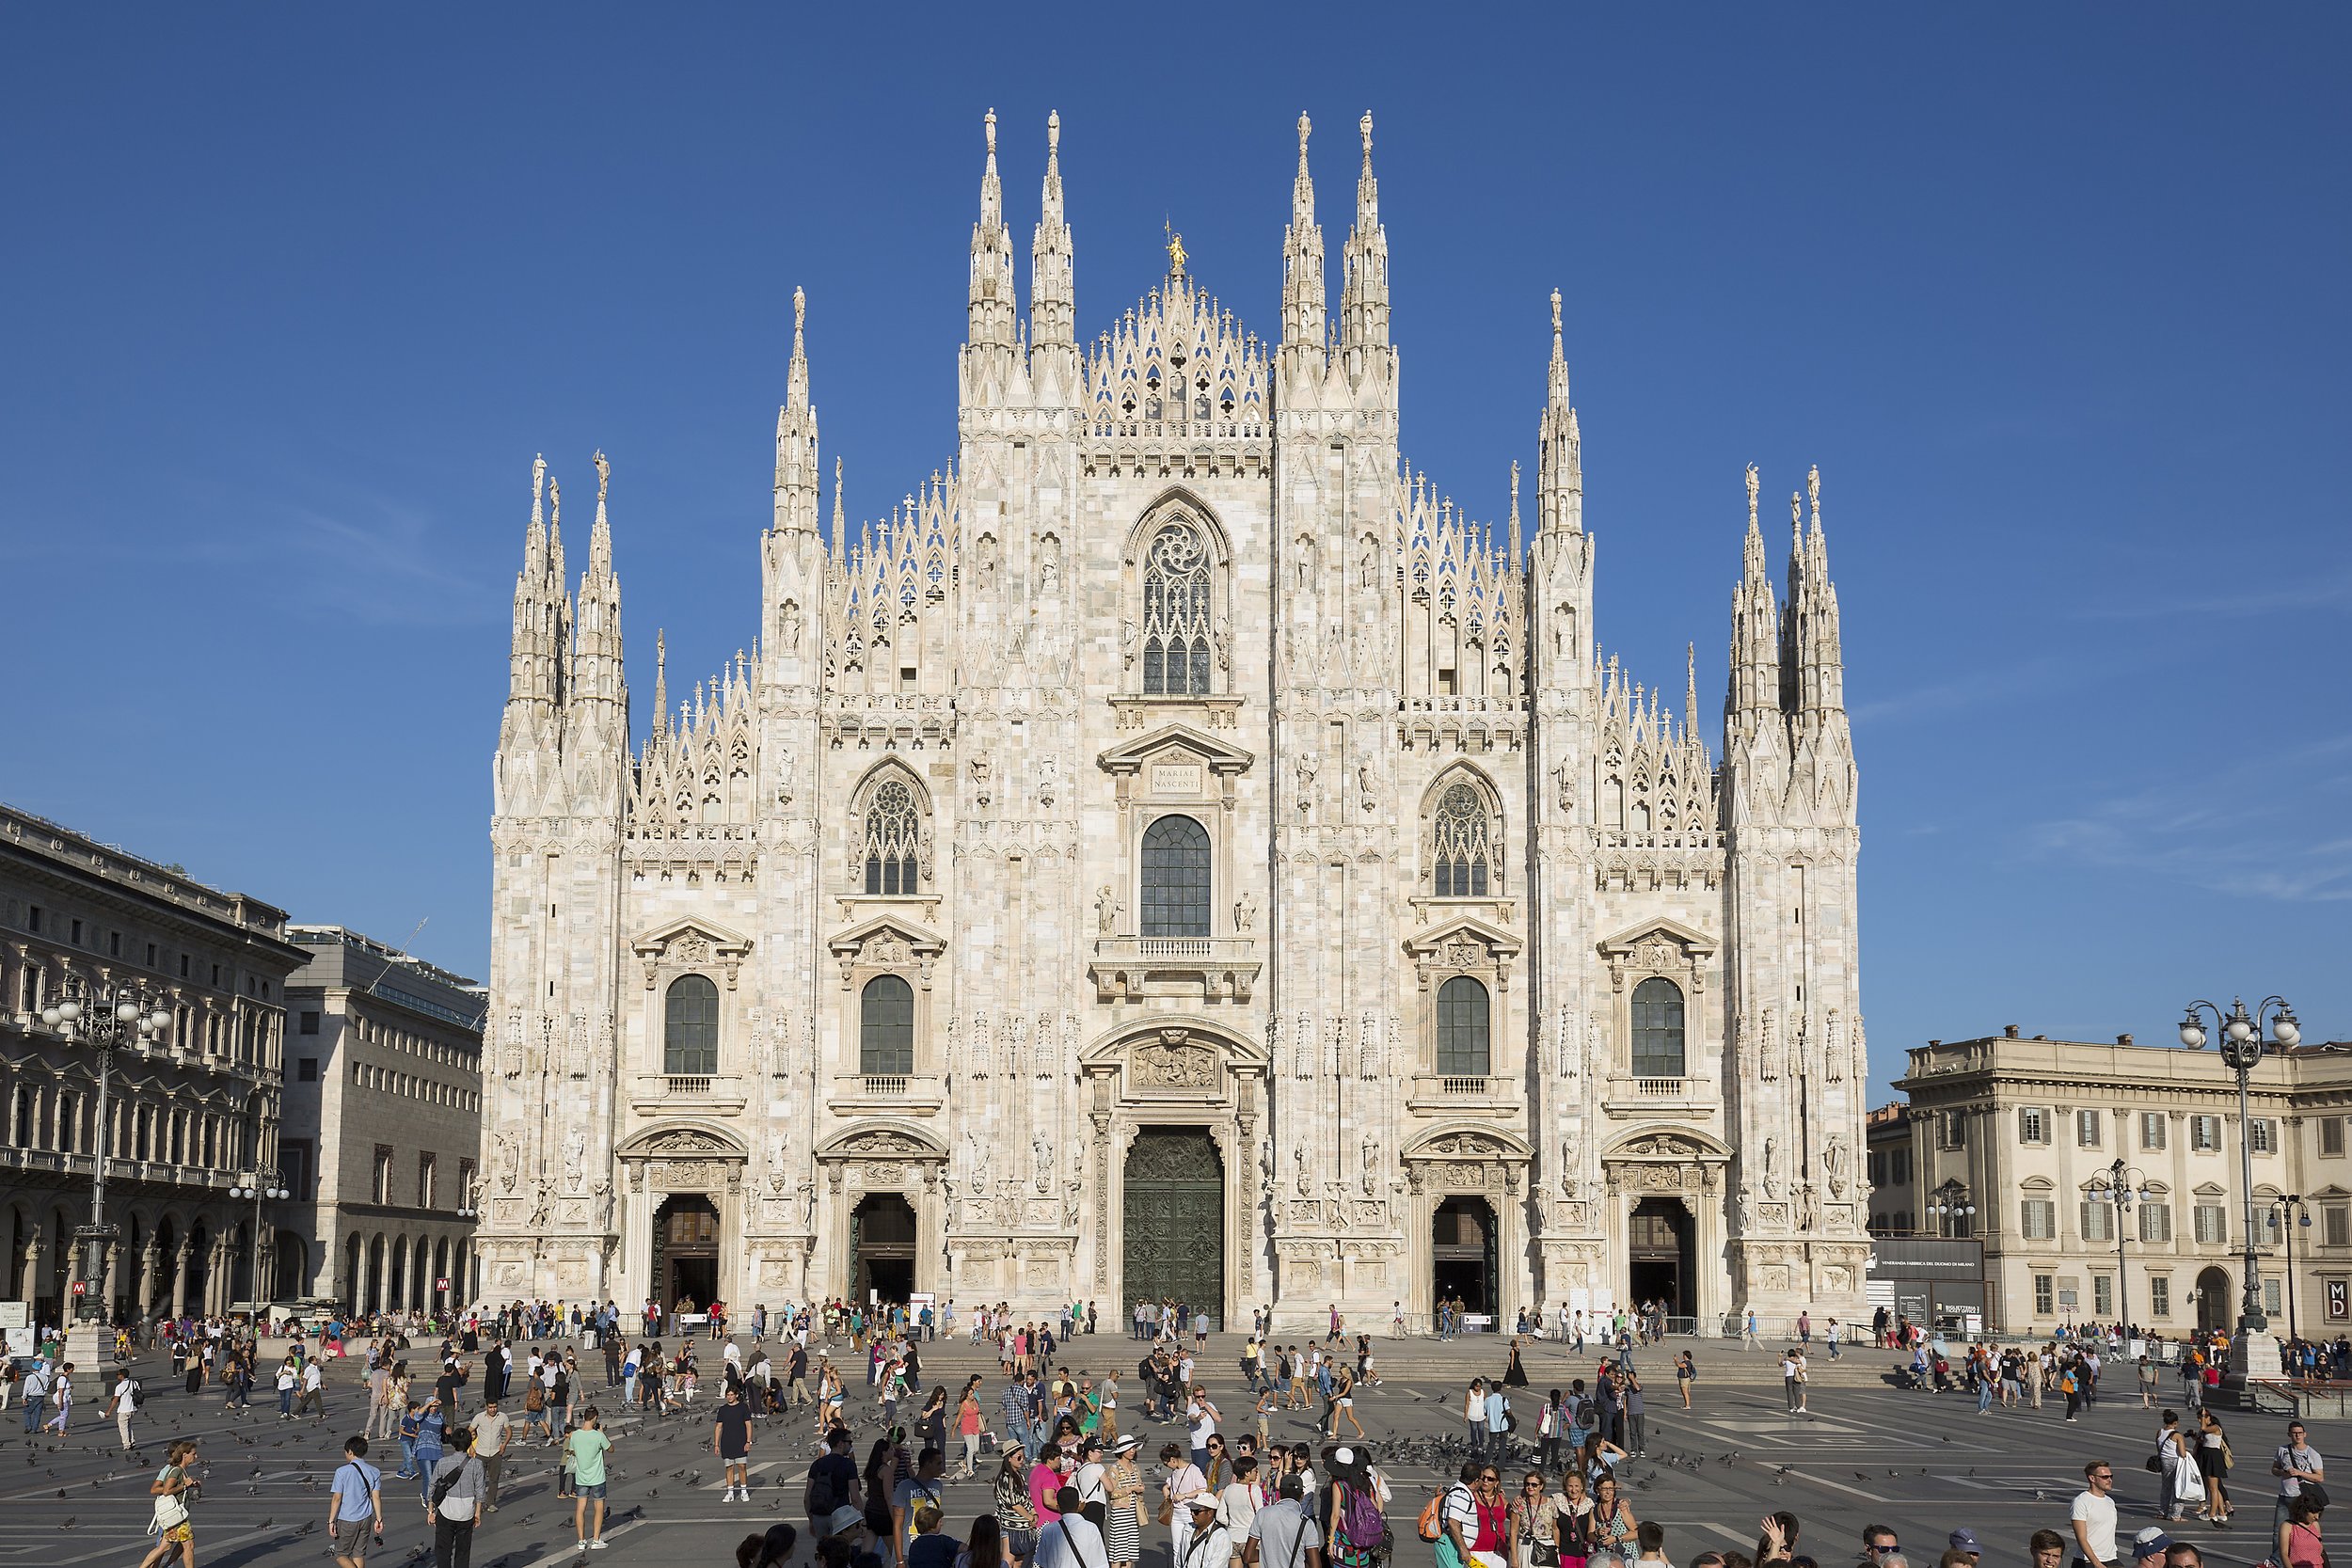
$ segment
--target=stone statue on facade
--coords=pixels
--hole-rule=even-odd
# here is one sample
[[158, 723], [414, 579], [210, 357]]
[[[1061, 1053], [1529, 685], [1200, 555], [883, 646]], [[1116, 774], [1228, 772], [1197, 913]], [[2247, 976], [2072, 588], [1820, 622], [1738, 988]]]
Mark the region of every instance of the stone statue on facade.
[[1120, 904], [1110, 885], [1104, 884], [1098, 891], [1095, 901], [1099, 935], [1107, 937], [1115, 935], [1120, 912]]
[[1236, 903], [1234, 911], [1235, 928], [1239, 933], [1248, 933], [1253, 929], [1259, 908], [1257, 897], [1253, 893], [1245, 893]]

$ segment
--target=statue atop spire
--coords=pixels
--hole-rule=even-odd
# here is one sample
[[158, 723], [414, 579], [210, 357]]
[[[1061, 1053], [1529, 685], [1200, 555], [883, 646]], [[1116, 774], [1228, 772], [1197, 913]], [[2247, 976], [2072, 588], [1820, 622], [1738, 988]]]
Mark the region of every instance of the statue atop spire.
[[1001, 387], [1011, 372], [1016, 341], [1014, 263], [1003, 213], [1002, 188], [996, 157], [996, 117], [993, 108], [984, 116], [985, 155], [979, 214], [972, 231], [965, 367], [965, 400], [988, 387]]
[[1169, 260], [1171, 277], [1182, 277], [1188, 255], [1181, 236], [1164, 221], [1165, 248]]
[[792, 294], [793, 334], [786, 399], [777, 415], [773, 530], [803, 530], [814, 533], [817, 528], [818, 441], [818, 420], [811, 395], [811, 378], [805, 341], [806, 302], [804, 291], [796, 285]]
[[1372, 116], [1368, 110], [1359, 122], [1363, 150], [1355, 222], [1346, 243], [1343, 298], [1341, 311], [1343, 348], [1354, 349], [1387, 348], [1389, 341], [1390, 307], [1388, 256], [1385, 234], [1378, 216], [1377, 183], [1372, 170]]
[[1308, 144], [1312, 123], [1303, 112], [1297, 121], [1299, 158], [1295, 182], [1293, 211], [1284, 237], [1283, 344], [1296, 353], [1322, 352], [1328, 335], [1323, 237], [1315, 217], [1314, 193], [1309, 166]]

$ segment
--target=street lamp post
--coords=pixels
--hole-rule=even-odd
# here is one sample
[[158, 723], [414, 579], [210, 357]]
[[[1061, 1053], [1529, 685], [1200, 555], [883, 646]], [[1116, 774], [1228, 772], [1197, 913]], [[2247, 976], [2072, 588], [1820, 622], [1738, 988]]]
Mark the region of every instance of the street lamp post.
[[[2238, 997], [2226, 1016], [2212, 1001], [2198, 1000], [2188, 1006], [2179, 1029], [2181, 1043], [2192, 1050], [2202, 1049], [2208, 1037], [2202, 1016], [2211, 1013], [2222, 1060], [2236, 1075], [2240, 1103], [2240, 1138], [2246, 1232], [2240, 1317], [2231, 1344], [2232, 1376], [2241, 1383], [2249, 1376], [2277, 1376], [2280, 1369], [2275, 1337], [2270, 1335], [2259, 1295], [2259, 1263], [2254, 1238], [2256, 1206], [2251, 1170], [2249, 1077], [2269, 1048], [2289, 1049], [2299, 1041], [2299, 1025], [2284, 998], [2274, 995], [2265, 998], [2250, 1016]], [[2264, 1038], [2265, 1022], [2271, 1037]], [[2259, 1352], [2251, 1341], [2261, 1339]]]
[[1971, 1233], [1973, 1229], [1973, 1217], [1977, 1212], [1976, 1205], [1959, 1200], [1957, 1195], [1952, 1201], [1930, 1203], [1927, 1211], [1937, 1217], [1939, 1232], [1947, 1239]]
[[2290, 1342], [2299, 1340], [2296, 1314], [2293, 1251], [2295, 1231], [2298, 1227], [2309, 1227], [2312, 1223], [2306, 1201], [2300, 1194], [2288, 1194], [2282, 1197], [2273, 1214], [2283, 1234], [2285, 1249], [2285, 1294], [2290, 1325]]
[[133, 1035], [142, 1043], [162, 1037], [171, 1025], [171, 1015], [159, 1005], [150, 1008], [150, 996], [144, 988], [110, 982], [93, 990], [77, 976], [67, 975], [60, 997], [40, 1010], [41, 1022], [69, 1040], [85, 1040], [97, 1054], [93, 1182], [90, 1224], [76, 1228], [75, 1240], [81, 1243], [82, 1293], [76, 1305], [75, 1319], [87, 1328], [111, 1320], [111, 1303], [105, 1299], [104, 1249], [120, 1232], [106, 1223], [104, 1204], [111, 1132], [108, 1123], [111, 1054]]
[[2114, 1227], [2118, 1259], [2116, 1313], [2118, 1322], [2129, 1329], [2124, 1219], [2133, 1203], [2148, 1197], [2144, 1176], [2119, 1156], [2108, 1168], [2104, 1183], [2095, 1177], [2089, 1193], [2092, 1200], [2111, 1202], [2114, 1208]]
[[[252, 1234], [252, 1276], [248, 1281], [250, 1297], [258, 1316], [274, 1291], [275, 1235], [265, 1259], [262, 1242], [262, 1200], [283, 1200], [292, 1195], [282, 1187], [282, 1173], [275, 1167], [261, 1167], [240, 1184], [230, 1189], [230, 1196], [238, 1199], [250, 1199], [254, 1205], [254, 1223]], [[264, 1289], [264, 1277], [273, 1282], [271, 1289]]]

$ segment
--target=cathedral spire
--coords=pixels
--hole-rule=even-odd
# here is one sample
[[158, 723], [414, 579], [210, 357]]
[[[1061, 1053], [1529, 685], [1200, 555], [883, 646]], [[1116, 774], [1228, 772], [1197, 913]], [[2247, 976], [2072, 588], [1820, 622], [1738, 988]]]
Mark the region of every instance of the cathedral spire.
[[[573, 703], [602, 703], [620, 706], [626, 703], [619, 584], [613, 570], [608, 503], [611, 466], [600, 450], [593, 457], [597, 475], [597, 497], [590, 546], [589, 564], [580, 580], [578, 597], [578, 635], [573, 653], [568, 692]], [[606, 716], [603, 744], [626, 744], [625, 726], [617, 721], [617, 715]]]
[[1342, 314], [1342, 347], [1356, 349], [1385, 348], [1389, 341], [1390, 302], [1387, 244], [1378, 214], [1377, 183], [1372, 168], [1372, 117], [1368, 110], [1359, 123], [1363, 147], [1355, 221], [1346, 242]]
[[532, 467], [532, 499], [523, 564], [516, 578], [510, 651], [509, 730], [517, 716], [516, 705], [547, 705], [558, 700], [561, 675], [555, 665], [557, 631], [560, 624], [561, 579], [550, 576], [548, 534], [544, 511], [548, 468], [543, 455], [535, 457]]
[[1538, 532], [1558, 530], [1581, 533], [1581, 429], [1569, 395], [1567, 372], [1564, 347], [1563, 303], [1559, 290], [1550, 294], [1552, 341], [1547, 405], [1539, 425], [1539, 455], [1537, 523]]
[[653, 703], [652, 736], [658, 739], [666, 733], [668, 702], [666, 679], [666, 628], [657, 630], [657, 673]]
[[1759, 474], [1753, 463], [1745, 470], [1748, 509], [1741, 579], [1734, 591], [1730, 652], [1730, 683], [1726, 700], [1727, 752], [1733, 741], [1753, 737], [1781, 715], [1782, 673], [1779, 614], [1758, 516]]
[[1303, 112], [1297, 121], [1299, 154], [1291, 219], [1284, 235], [1283, 346], [1321, 352], [1327, 337], [1327, 298], [1323, 235], [1315, 217], [1313, 188], [1309, 166], [1308, 144], [1312, 123]]
[[1520, 467], [1515, 458], [1510, 467], [1508, 526], [1509, 558], [1515, 570], [1522, 566], [1522, 528], [1519, 508]]
[[999, 375], [1009, 369], [1015, 338], [1014, 261], [1003, 214], [1002, 188], [996, 159], [996, 118], [992, 108], [985, 117], [986, 157], [981, 189], [980, 214], [973, 229], [968, 299], [968, 345], [971, 350], [988, 350], [985, 360]]
[[[1049, 114], [1047, 132], [1049, 153], [1043, 182], [1041, 214], [1033, 241], [1032, 274], [1028, 334], [1032, 350], [1046, 348], [1074, 348], [1074, 304], [1073, 241], [1066, 219], [1062, 182], [1058, 165], [1059, 119], [1057, 111]], [[1074, 353], [1069, 367], [1074, 370]]]
[[798, 286], [793, 293], [794, 327], [792, 350], [788, 365], [787, 396], [777, 418], [772, 530], [815, 532], [818, 527], [818, 423], [811, 397], [810, 374], [805, 347], [805, 294]]
[[1829, 576], [1825, 538], [1820, 522], [1819, 468], [1815, 466], [1806, 475], [1811, 529], [1797, 540], [1792, 557], [1790, 618], [1794, 642], [1795, 699], [1791, 712], [1816, 721], [1830, 714], [1843, 715], [1841, 640], [1836, 589]]

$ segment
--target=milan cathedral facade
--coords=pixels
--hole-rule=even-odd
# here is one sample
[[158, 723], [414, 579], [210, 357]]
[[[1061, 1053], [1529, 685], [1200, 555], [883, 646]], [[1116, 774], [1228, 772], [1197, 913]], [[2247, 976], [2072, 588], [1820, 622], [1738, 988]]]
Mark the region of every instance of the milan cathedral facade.
[[1473, 522], [1406, 463], [1369, 117], [1334, 309], [1301, 121], [1278, 342], [1247, 334], [1170, 253], [1168, 275], [1089, 343], [1078, 337], [1073, 249], [1051, 122], [1024, 320], [990, 115], [952, 462], [881, 521], [850, 527], [835, 467], [829, 518], [799, 293], [755, 637], [673, 709], [660, 663], [650, 727], [632, 734], [602, 455], [585, 573], [566, 578], [558, 485], [536, 468], [495, 778], [495, 902], [480, 1250], [485, 1297], [773, 1303], [835, 1294], [1044, 1305], [1172, 1297], [1234, 1321], [1267, 1304], [1282, 1324], [1424, 1317], [1440, 1299], [1496, 1313], [1661, 1300], [1680, 1315], [1860, 1313], [1865, 1259], [1865, 1049], [1858, 991], [1855, 780], [1816, 474], [1791, 501], [1785, 593], [1775, 593], [1751, 467], [1720, 755], [1701, 738], [1694, 675], [1676, 705], [1598, 649], [1596, 562], [1556, 296], [1527, 539], [1516, 467], [1506, 522]]

